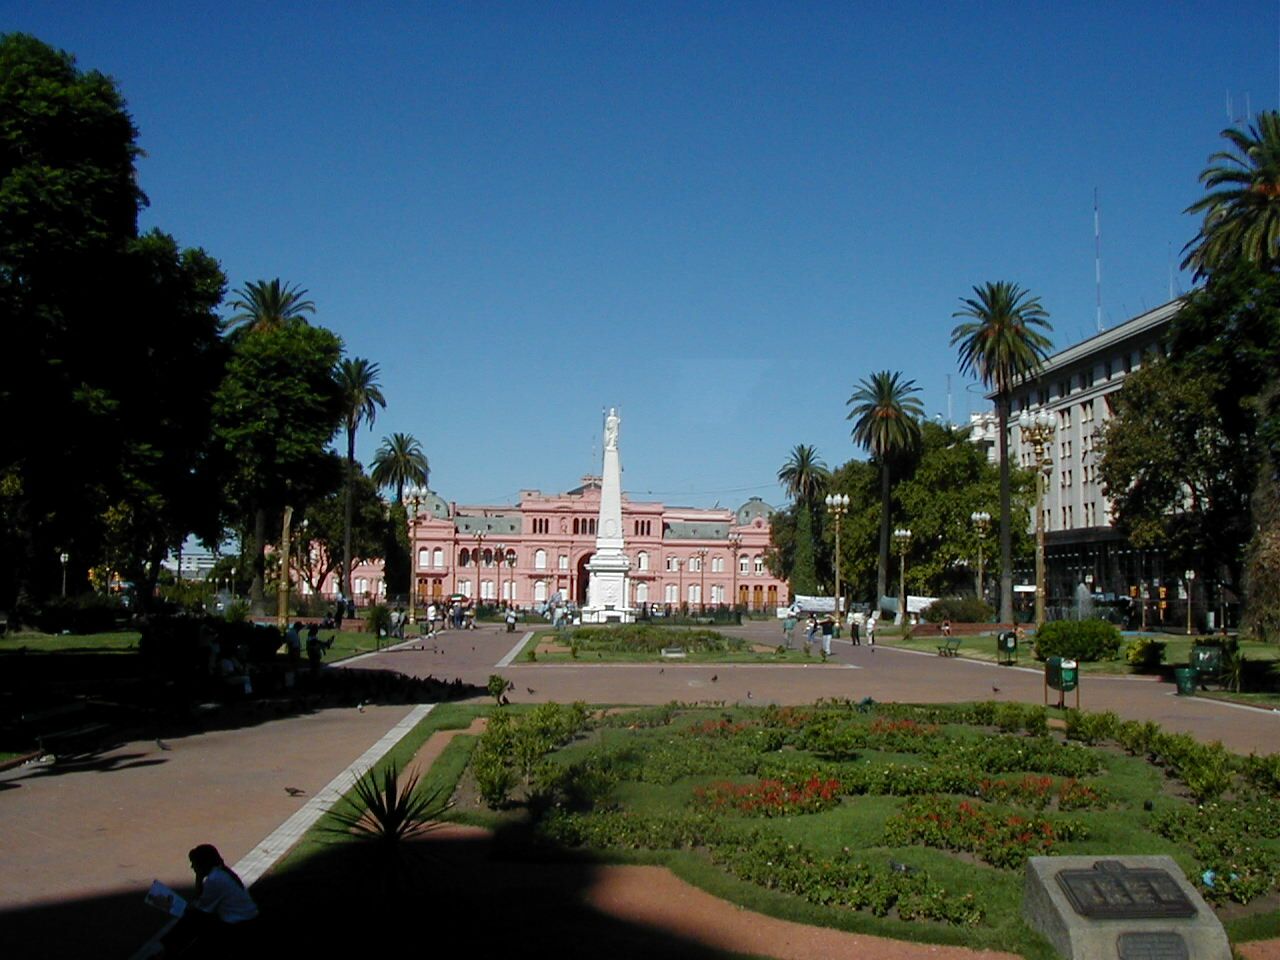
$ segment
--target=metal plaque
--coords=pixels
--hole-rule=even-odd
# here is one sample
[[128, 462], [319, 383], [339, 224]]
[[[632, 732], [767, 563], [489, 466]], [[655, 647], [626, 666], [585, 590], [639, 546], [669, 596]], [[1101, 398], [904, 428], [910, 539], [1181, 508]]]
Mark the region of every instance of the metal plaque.
[[1183, 918], [1195, 916], [1197, 911], [1177, 882], [1166, 870], [1149, 868], [1130, 869], [1114, 859], [1094, 862], [1092, 869], [1067, 869], [1056, 873], [1057, 882], [1079, 915], [1093, 919], [1148, 919]]
[[1179, 934], [1169, 932], [1143, 933], [1132, 932], [1120, 935], [1117, 941], [1117, 951], [1119, 960], [1190, 960], [1190, 954], [1186, 943]]

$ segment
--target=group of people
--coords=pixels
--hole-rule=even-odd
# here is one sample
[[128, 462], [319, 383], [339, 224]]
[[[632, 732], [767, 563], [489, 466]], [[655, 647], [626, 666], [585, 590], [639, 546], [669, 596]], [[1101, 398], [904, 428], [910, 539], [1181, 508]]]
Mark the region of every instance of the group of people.
[[[319, 671], [324, 651], [333, 647], [333, 637], [322, 641], [319, 636], [320, 624], [312, 622], [306, 629], [305, 649], [308, 660], [313, 673]], [[303, 646], [302, 633], [303, 625], [301, 621], [296, 621], [285, 630], [285, 642], [289, 659], [294, 664], [300, 662]]]
[[[836, 632], [836, 619], [829, 613], [819, 619], [816, 613], [810, 613], [806, 622], [804, 638], [804, 648], [807, 654], [815, 642], [820, 642], [823, 656], [831, 656], [831, 642]], [[860, 645], [862, 632], [865, 631], [869, 644], [874, 646], [878, 619], [874, 612], [867, 616], [852, 610], [847, 614], [846, 621], [852, 645]], [[793, 607], [787, 614], [783, 621], [783, 640], [785, 649], [792, 649], [794, 645], [794, 635], [800, 612], [799, 607]]]

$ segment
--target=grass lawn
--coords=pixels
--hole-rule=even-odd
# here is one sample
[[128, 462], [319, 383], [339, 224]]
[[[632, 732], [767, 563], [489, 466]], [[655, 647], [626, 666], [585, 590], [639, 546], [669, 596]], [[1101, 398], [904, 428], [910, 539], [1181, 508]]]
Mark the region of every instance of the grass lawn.
[[[1166, 644], [1162, 669], [1171, 671], [1173, 667], [1189, 664], [1192, 647], [1203, 638], [1172, 635], [1150, 634], [1151, 638]], [[962, 638], [956, 655], [969, 659], [996, 662], [995, 633]], [[1085, 662], [1080, 664], [1081, 672], [1086, 675], [1134, 675], [1142, 672], [1130, 666], [1124, 658], [1122, 644], [1120, 657], [1112, 661]], [[942, 640], [936, 637], [904, 639], [896, 635], [878, 633], [877, 643], [936, 654]], [[1241, 640], [1239, 644], [1240, 650], [1250, 661], [1280, 661], [1280, 645]], [[1039, 665], [1032, 652], [1032, 645], [1029, 640], [1019, 650], [1018, 665], [1035, 667]], [[1126, 636], [1125, 643], [1132, 639]]]
[[1274, 692], [1234, 692], [1223, 690], [1211, 689], [1206, 691], [1198, 690], [1195, 696], [1244, 704], [1257, 707], [1280, 708], [1280, 693]]
[[6, 633], [0, 640], [0, 652], [13, 652], [24, 648], [34, 652], [115, 653], [136, 652], [140, 636], [139, 631], [125, 631], [78, 635], [61, 635], [22, 631], [15, 633]]
[[[740, 637], [723, 634], [710, 627], [683, 627], [648, 624], [633, 624], [624, 626], [567, 627], [560, 632], [545, 630], [535, 633], [522, 647], [516, 657], [529, 661], [532, 650], [534, 661], [556, 663], [572, 662], [591, 663], [646, 662], [745, 663], [821, 663], [820, 642], [815, 643], [809, 656], [804, 653], [803, 632], [797, 629], [793, 650], [779, 649], [779, 645], [755, 644]], [[683, 656], [663, 656], [664, 648], [681, 648]], [[832, 660], [839, 663], [838, 650]]]
[[[455, 788], [454, 818], [491, 827], [498, 840], [479, 857], [489, 871], [480, 891], [469, 890], [470, 859], [463, 844], [449, 852], [463, 858], [448, 870], [386, 872], [377, 896], [345, 910], [395, 903], [423, 904], [458, 918], [472, 898], [537, 904], [519, 929], [534, 944], [567, 901], [580, 902], [575, 888], [557, 895], [545, 877], [515, 898], [485, 885], [532, 862], [564, 865], [569, 886], [581, 879], [572, 864], [598, 861], [663, 863], [687, 880], [742, 906], [791, 920], [912, 940], [1008, 950], [1039, 960], [1055, 956], [1045, 941], [1025, 926], [1020, 915], [1024, 858], [1042, 854], [1169, 853], [1226, 919], [1229, 934], [1240, 940], [1280, 933], [1274, 898], [1280, 874], [1280, 761], [1243, 759], [1145, 724], [1121, 723], [1113, 715], [1071, 713], [1066, 739], [1046, 728], [1047, 713], [1040, 707], [994, 703], [923, 707], [826, 703], [804, 708], [707, 708], [670, 705], [605, 713], [580, 707], [438, 708], [397, 752], [407, 756], [434, 725], [461, 726], [486, 708], [492, 717], [486, 735], [457, 738], [431, 771], [432, 783]], [[304, 902], [307, 883], [319, 890], [356, 849], [371, 857], [374, 847], [315, 832], [272, 877], [280, 900]], [[600, 946], [576, 937], [575, 957]], [[1216, 870], [1216, 886], [1203, 882], [1204, 871]]]

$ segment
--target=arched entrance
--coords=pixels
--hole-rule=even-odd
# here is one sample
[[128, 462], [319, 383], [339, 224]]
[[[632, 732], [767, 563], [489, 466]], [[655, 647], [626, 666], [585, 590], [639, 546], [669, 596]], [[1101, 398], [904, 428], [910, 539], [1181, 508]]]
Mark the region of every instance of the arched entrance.
[[593, 554], [584, 554], [579, 560], [576, 566], [576, 577], [574, 593], [574, 598], [579, 607], [585, 607], [587, 600], [587, 594], [589, 579], [589, 573], [587, 569], [587, 565]]

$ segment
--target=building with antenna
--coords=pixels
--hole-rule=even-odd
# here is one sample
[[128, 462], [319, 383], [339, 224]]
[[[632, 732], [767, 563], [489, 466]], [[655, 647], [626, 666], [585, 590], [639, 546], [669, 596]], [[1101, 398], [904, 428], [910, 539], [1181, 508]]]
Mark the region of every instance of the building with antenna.
[[[1053, 415], [1054, 433], [1044, 452], [1048, 462], [1048, 489], [1042, 505], [1046, 533], [1047, 603], [1050, 608], [1073, 606], [1082, 584], [1097, 599], [1144, 595], [1157, 605], [1172, 584], [1181, 581], [1182, 569], [1166, 571], [1161, 551], [1134, 549], [1112, 524], [1110, 502], [1104, 494], [1099, 473], [1099, 436], [1104, 425], [1114, 414], [1113, 399], [1128, 374], [1139, 368], [1153, 353], [1162, 352], [1165, 333], [1184, 302], [1180, 297], [1051, 355], [1035, 377], [1020, 383], [1013, 392], [1009, 425], [1009, 460], [1026, 469], [1036, 469], [1034, 445], [1024, 439], [1017, 419], [1025, 410], [1033, 415], [1045, 409]], [[984, 447], [993, 461], [998, 433], [994, 411], [970, 416], [970, 440]], [[1030, 562], [1015, 571], [1015, 583], [1027, 587], [1034, 583], [1034, 569]], [[1028, 516], [1028, 530], [1035, 527], [1034, 513]]]

